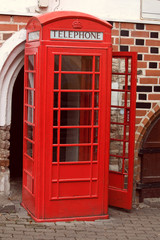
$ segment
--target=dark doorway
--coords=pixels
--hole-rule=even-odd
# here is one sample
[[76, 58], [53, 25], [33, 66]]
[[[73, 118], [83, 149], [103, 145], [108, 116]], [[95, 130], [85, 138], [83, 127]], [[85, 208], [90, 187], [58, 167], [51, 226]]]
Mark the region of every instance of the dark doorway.
[[141, 158], [141, 181], [139, 185], [138, 183], [138, 188], [140, 192], [140, 202], [142, 202], [144, 198], [155, 198], [160, 197], [160, 117], [158, 117], [152, 124], [149, 128], [144, 138], [142, 148], [139, 153]]
[[22, 178], [22, 169], [23, 149], [23, 98], [24, 78], [24, 69], [23, 66], [18, 75], [14, 85], [12, 97], [12, 108], [11, 123], [11, 127], [10, 134], [11, 132], [10, 141], [10, 174], [11, 180], [14, 178]]

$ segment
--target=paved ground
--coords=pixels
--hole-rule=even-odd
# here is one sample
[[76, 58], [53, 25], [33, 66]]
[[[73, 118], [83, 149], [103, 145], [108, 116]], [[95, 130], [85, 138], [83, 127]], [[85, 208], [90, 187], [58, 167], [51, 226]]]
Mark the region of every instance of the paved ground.
[[16, 213], [6, 214], [0, 214], [0, 239], [3, 240], [22, 240], [62, 240], [100, 240], [104, 239], [111, 240], [144, 240], [152, 240], [156, 240], [160, 239], [160, 209], [145, 206], [141, 209], [135, 209], [129, 213], [124, 211], [111, 208], [109, 210], [110, 219], [106, 220], [99, 220], [91, 222], [79, 221], [68, 222], [46, 223], [35, 223], [20, 206], [17, 201], [16, 206]]
[[37, 223], [33, 221], [24, 209], [20, 206], [21, 194], [20, 188], [16, 189], [19, 183], [16, 183], [12, 189], [11, 199], [14, 204], [16, 211], [15, 213], [0, 213], [0, 240], [68, 240], [160, 240], [160, 199], [150, 199], [145, 201], [145, 204], [141, 204], [138, 209], [134, 209], [130, 212], [125, 211], [113, 208], [109, 208], [109, 214], [110, 218], [108, 220], [86, 221], [61, 222], [53, 223]]

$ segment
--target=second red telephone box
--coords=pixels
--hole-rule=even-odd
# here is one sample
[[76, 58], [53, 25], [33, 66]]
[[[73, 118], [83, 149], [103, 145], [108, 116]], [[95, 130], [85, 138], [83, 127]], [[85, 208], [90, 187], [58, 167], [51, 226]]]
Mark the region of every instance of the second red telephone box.
[[101, 218], [108, 218], [108, 179], [109, 157], [109, 147], [110, 129], [110, 103], [111, 81], [111, 24], [86, 14], [74, 12], [54, 12], [40, 16], [31, 18], [27, 26], [27, 38], [25, 50], [24, 122], [24, 141], [23, 184], [22, 204], [37, 221], [51, 221], [80, 219], [85, 220], [91, 220]]

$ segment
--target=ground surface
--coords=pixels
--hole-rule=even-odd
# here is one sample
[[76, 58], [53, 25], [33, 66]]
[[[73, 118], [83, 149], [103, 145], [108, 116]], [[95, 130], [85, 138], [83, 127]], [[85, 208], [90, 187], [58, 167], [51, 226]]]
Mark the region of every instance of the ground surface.
[[20, 181], [12, 184], [11, 193], [11, 199], [15, 207], [15, 213], [0, 213], [0, 240], [59, 240], [118, 240], [156, 240], [160, 239], [160, 210], [159, 199], [155, 199], [145, 200], [145, 204], [141, 204], [139, 208], [134, 208], [131, 212], [127, 212], [122, 210], [113, 208], [109, 208], [109, 214], [110, 218], [108, 220], [86, 221], [61, 222], [51, 223], [37, 223], [33, 221], [24, 209], [20, 206], [21, 196], [21, 192], [20, 187], [21, 183]]

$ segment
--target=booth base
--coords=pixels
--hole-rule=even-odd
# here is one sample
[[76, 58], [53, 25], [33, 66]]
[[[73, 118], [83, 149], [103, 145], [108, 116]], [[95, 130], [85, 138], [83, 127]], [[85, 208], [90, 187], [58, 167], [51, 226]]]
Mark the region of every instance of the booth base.
[[70, 221], [93, 221], [103, 219], [108, 219], [109, 217], [108, 213], [107, 215], [89, 216], [73, 217], [65, 218], [61, 218], [45, 219], [40, 219], [34, 216], [29, 210], [29, 208], [28, 210], [22, 202], [21, 204], [22, 206], [28, 213], [33, 219], [34, 221], [39, 222], [56, 222], [61, 221], [65, 222]]

